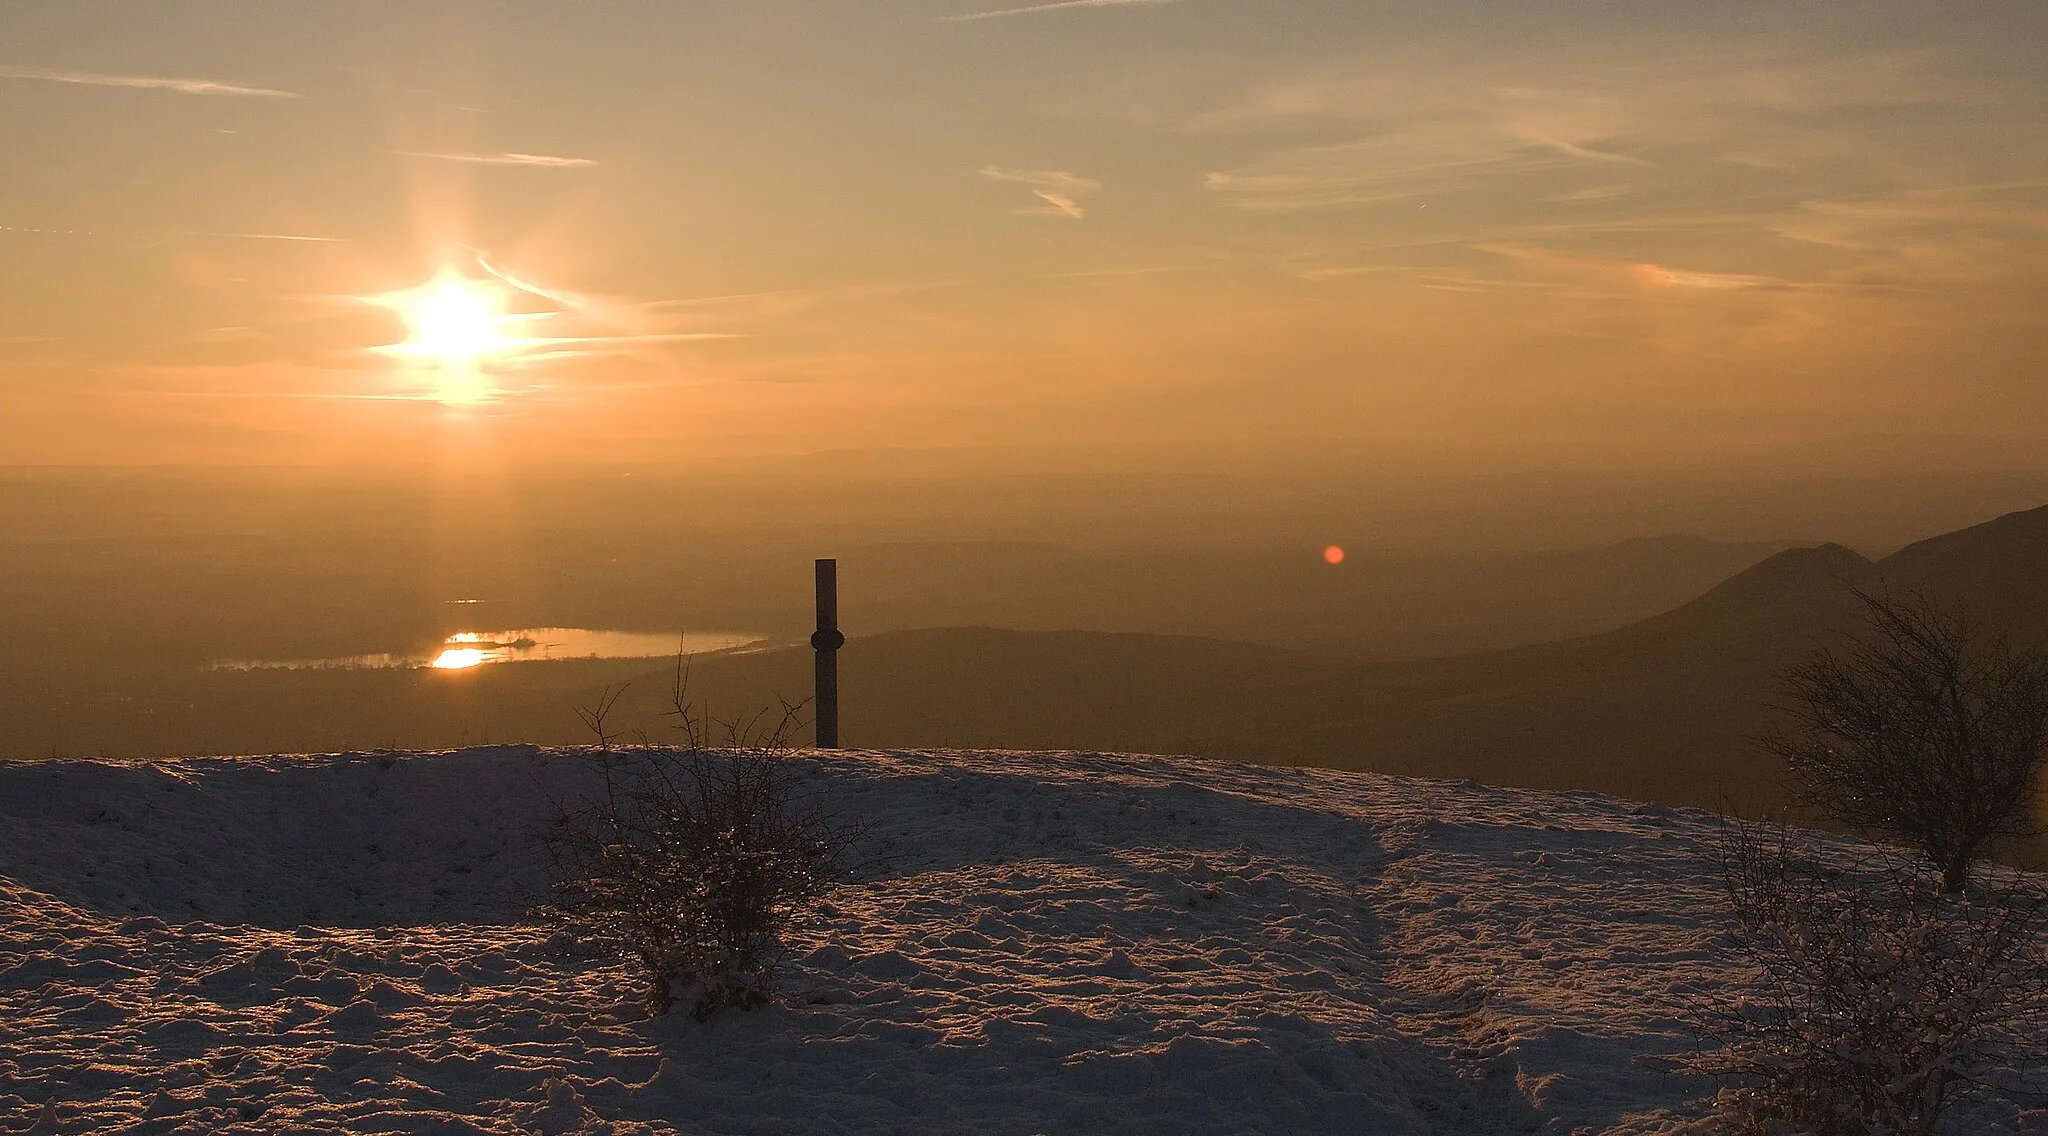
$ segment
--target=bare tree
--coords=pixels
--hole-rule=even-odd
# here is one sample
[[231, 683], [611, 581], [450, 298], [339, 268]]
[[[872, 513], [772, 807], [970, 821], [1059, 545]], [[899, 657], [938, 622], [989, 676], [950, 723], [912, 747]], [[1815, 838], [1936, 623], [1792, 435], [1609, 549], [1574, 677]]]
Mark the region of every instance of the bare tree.
[[1799, 1131], [1824, 1136], [1932, 1133], [1955, 1101], [1985, 1089], [2011, 1097], [2036, 1096], [2043, 1055], [2039, 1040], [2048, 1023], [2048, 958], [2043, 954], [2044, 896], [2024, 875], [2007, 873], [1969, 897], [1948, 895], [1927, 865], [1892, 856], [1846, 864], [1788, 830], [1733, 821], [1724, 832], [1722, 860], [1739, 953], [1749, 968], [1749, 993], [1738, 1004], [1704, 1007], [1695, 1018], [1704, 1040], [1719, 1043], [1679, 1066], [1690, 1072], [1734, 1079], [1741, 1085], [1721, 1101], [1745, 1132]]
[[1971, 865], [1996, 841], [2033, 832], [2035, 787], [2048, 752], [2048, 660], [2036, 649], [2015, 649], [2002, 634], [1985, 629], [1965, 608], [1944, 606], [1918, 594], [1901, 599], [1859, 591], [1870, 632], [1843, 650], [1820, 650], [1787, 673], [1790, 727], [1765, 739], [1765, 747], [1785, 761], [1797, 781], [1796, 800], [1841, 823], [1901, 839], [1927, 855], [1950, 893], [1968, 889]]

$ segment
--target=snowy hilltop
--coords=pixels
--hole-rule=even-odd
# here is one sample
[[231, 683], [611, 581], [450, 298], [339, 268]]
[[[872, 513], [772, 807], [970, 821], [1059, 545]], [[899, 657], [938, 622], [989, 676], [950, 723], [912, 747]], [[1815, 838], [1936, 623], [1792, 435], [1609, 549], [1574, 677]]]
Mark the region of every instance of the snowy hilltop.
[[[624, 967], [570, 949], [527, 915], [548, 884], [541, 835], [561, 801], [591, 786], [587, 753], [526, 746], [447, 752], [0, 765], [0, 1132], [772, 1133], [1678, 1133], [1713, 1083], [1672, 1074], [1661, 1058], [1694, 1051], [1688, 1006], [1737, 997], [1713, 815], [1598, 796], [1182, 759], [1053, 752], [834, 752], [792, 756], [804, 790], [867, 830], [858, 872], [794, 938], [779, 1005], [710, 1018], [643, 1016]], [[1954, 1131], [2048, 1133], [2048, 1114], [1985, 1101], [1960, 1110]]]

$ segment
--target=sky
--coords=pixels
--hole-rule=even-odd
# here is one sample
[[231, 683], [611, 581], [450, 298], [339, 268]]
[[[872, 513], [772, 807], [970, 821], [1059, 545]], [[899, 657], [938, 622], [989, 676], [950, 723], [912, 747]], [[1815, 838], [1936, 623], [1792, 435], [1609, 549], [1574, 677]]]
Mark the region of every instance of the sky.
[[605, 3], [0, 0], [0, 465], [384, 465], [472, 456], [581, 463], [713, 461], [844, 450], [983, 453], [1022, 463], [1109, 454], [1168, 465], [1348, 454], [1436, 469], [1724, 468], [1812, 463], [2048, 466], [2048, 7], [2035, 0], [1951, 3], [1160, 0], [609, 0]]

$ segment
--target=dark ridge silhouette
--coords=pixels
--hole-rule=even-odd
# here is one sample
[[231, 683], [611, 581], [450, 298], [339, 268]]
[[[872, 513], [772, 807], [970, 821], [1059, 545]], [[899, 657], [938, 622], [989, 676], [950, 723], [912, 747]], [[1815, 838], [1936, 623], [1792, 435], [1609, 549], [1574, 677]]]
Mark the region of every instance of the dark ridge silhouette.
[[[1851, 589], [1912, 587], [1970, 602], [2001, 623], [2042, 611], [2048, 590], [2048, 509], [2036, 509], [1914, 545], [1877, 564], [1839, 543], [1781, 551], [1669, 611], [1615, 630], [1553, 643], [1417, 662], [1364, 665], [1312, 653], [1165, 636], [1121, 636], [958, 629], [856, 639], [846, 651], [849, 679], [850, 744], [1044, 746], [1165, 750], [1553, 788], [1586, 788], [1683, 804], [1757, 807], [1781, 800], [1782, 767], [1753, 743], [1769, 726], [1783, 670], [1812, 649], [1860, 628], [1861, 613]], [[761, 659], [720, 662], [714, 668], [771, 666]]]
[[[1872, 587], [1878, 580], [1878, 567], [1861, 553], [1832, 542], [1815, 547], [1790, 549], [1774, 554], [1679, 607], [1609, 633], [1586, 637], [1581, 641], [1594, 651], [1626, 650], [1637, 645], [1660, 641], [1694, 647], [1710, 644], [1766, 644], [1789, 633], [1839, 625], [1856, 610], [1851, 589]], [[1531, 650], [1541, 651], [1558, 645], [1539, 645]]]
[[1956, 571], [1990, 566], [2002, 559], [2009, 561], [2048, 557], [2048, 504], [2034, 508], [2010, 513], [1977, 525], [1928, 538], [1906, 546], [1880, 562], [1901, 571]]
[[1646, 623], [1674, 616], [1713, 618], [1731, 614], [1752, 615], [1839, 592], [1842, 584], [1858, 585], [1870, 581], [1877, 565], [1858, 552], [1840, 544], [1830, 543], [1814, 547], [1788, 549], [1769, 557], [1709, 590], [1697, 599]]
[[2022, 641], [2048, 645], [2048, 505], [2006, 515], [1980, 525], [1919, 541], [1883, 559], [1879, 565], [1888, 584], [1961, 600]]

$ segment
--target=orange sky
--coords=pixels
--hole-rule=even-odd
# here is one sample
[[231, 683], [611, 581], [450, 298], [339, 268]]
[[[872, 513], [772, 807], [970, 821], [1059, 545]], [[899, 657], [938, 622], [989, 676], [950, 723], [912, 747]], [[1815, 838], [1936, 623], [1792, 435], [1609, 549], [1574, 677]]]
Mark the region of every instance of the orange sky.
[[[1096, 0], [1032, 6], [957, 0], [807, 0], [803, 3], [184, 3], [11, 6], [0, 53], [0, 464], [394, 464], [454, 452], [631, 462], [836, 449], [1047, 446], [1170, 452], [1339, 449], [1458, 464], [1559, 467], [1786, 462], [1900, 435], [1937, 441], [1878, 447], [1899, 462], [2048, 461], [2048, 10], [2036, 0], [1928, 4], [1296, 3], [1279, 0]], [[497, 291], [516, 347], [478, 360], [481, 401], [450, 407], [439, 362], [388, 349], [407, 340], [404, 305], [378, 302], [450, 271]]]

